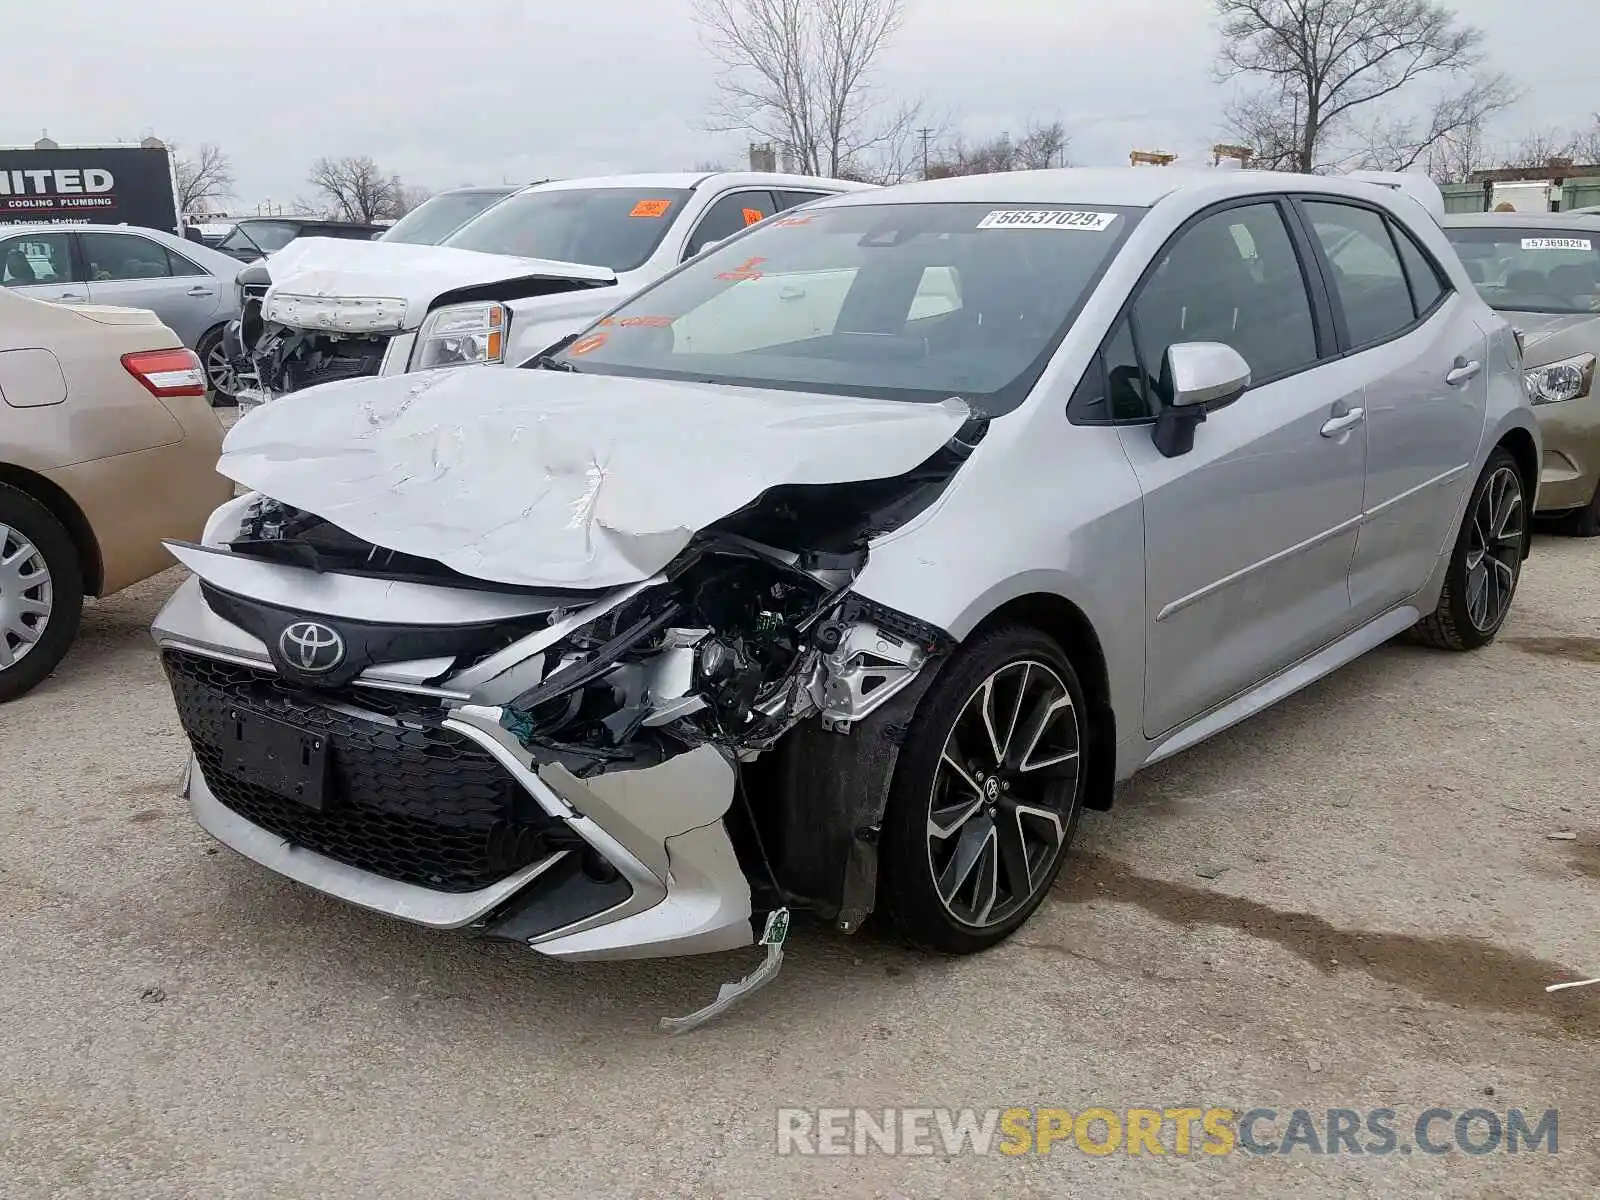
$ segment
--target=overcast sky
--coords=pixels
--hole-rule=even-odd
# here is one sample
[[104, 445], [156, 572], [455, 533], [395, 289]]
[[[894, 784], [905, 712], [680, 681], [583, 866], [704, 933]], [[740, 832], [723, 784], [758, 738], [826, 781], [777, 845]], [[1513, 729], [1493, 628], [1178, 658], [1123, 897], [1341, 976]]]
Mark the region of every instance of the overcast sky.
[[[240, 206], [307, 195], [306, 168], [318, 155], [371, 154], [383, 168], [430, 187], [651, 169], [686, 169], [707, 158], [738, 164], [744, 140], [703, 131], [713, 75], [689, 17], [691, 0], [614, 0], [582, 5], [552, 0], [177, 0], [131, 5], [126, 0], [19, 0], [6, 10], [7, 80], [0, 115], [0, 144], [29, 144], [45, 130], [60, 143], [136, 139], [151, 133], [181, 144], [219, 142], [233, 159]], [[909, 21], [885, 60], [880, 81], [885, 93], [922, 98], [932, 113], [975, 138], [1060, 117], [1072, 135], [1071, 158], [1087, 166], [1124, 162], [1131, 147], [1168, 149], [1193, 159], [1219, 137], [1224, 92], [1209, 76], [1216, 38], [1207, 0], [1138, 0], [1072, 4], [1057, 0], [909, 0]], [[1592, 27], [1595, 0], [1456, 0], [1457, 11], [1487, 31], [1493, 65], [1514, 75], [1527, 94], [1493, 133], [1507, 140], [1531, 128], [1583, 125], [1600, 101], [1593, 39], [1555, 34]]]

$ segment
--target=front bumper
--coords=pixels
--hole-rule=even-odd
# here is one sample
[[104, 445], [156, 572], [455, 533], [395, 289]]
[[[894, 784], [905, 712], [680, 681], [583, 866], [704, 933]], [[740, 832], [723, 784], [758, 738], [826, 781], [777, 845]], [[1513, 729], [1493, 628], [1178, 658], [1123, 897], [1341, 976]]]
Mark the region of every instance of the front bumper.
[[1537, 506], [1539, 513], [1552, 514], [1584, 507], [1591, 503], [1600, 484], [1600, 395], [1592, 395], [1575, 400], [1536, 407], [1544, 452]]
[[[706, 744], [647, 767], [607, 771], [581, 780], [557, 762], [536, 760], [501, 723], [502, 708], [399, 681], [392, 667], [329, 697], [293, 687], [276, 673], [263, 645], [213, 613], [190, 578], [162, 610], [154, 629], [192, 747], [187, 792], [196, 820], [217, 841], [279, 874], [349, 903], [424, 926], [515, 940], [554, 958], [589, 959], [661, 957], [727, 950], [753, 944], [751, 890], [724, 821], [734, 794], [737, 770], [719, 749]], [[331, 743], [338, 804], [317, 813], [272, 795], [222, 751], [216, 731], [241, 710], [307, 726], [325, 734]], [[482, 838], [498, 838], [499, 851], [487, 861], [480, 852]], [[506, 855], [507, 821], [515, 850]]]

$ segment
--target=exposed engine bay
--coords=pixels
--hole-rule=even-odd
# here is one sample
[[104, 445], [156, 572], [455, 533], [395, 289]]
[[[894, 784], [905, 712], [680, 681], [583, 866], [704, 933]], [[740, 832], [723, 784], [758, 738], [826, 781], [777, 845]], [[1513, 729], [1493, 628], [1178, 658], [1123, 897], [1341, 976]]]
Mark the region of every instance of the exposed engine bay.
[[[529, 749], [584, 778], [614, 764], [649, 765], [708, 742], [750, 761], [802, 721], [818, 716], [826, 729], [843, 733], [889, 701], [915, 678], [929, 659], [947, 649], [947, 635], [849, 593], [865, 561], [864, 534], [892, 527], [932, 499], [961, 456], [949, 450], [918, 474], [896, 480], [894, 503], [868, 507], [866, 495], [830, 497], [835, 504], [809, 514], [810, 536], [828, 548], [794, 553], [751, 538], [740, 528], [796, 531], [795, 497], [778, 488], [750, 511], [706, 532], [651, 582], [616, 594], [574, 593], [573, 603], [546, 614], [540, 680], [507, 703], [503, 723]], [[263, 497], [247, 511], [230, 546], [233, 552], [309, 569], [480, 589], [494, 587], [426, 559], [374, 547], [321, 518]], [[453, 673], [505, 647], [475, 645], [452, 665]]]

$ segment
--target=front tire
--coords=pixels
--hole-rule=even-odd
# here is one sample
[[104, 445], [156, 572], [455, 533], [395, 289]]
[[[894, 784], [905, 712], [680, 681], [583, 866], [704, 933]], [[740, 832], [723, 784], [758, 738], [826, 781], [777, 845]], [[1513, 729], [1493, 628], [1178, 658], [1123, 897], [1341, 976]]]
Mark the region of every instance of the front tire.
[[896, 769], [882, 835], [882, 867], [879, 907], [899, 934], [914, 945], [944, 953], [971, 954], [998, 944], [1021, 926], [1041, 903], [1059, 871], [1079, 821], [1088, 773], [1089, 711], [1073, 665], [1054, 640], [1031, 628], [1012, 624], [989, 631], [961, 650], [935, 681], [917, 708]]
[[1447, 570], [1446, 581], [1434, 613], [1422, 620], [1412, 631], [1417, 642], [1456, 651], [1475, 650], [1492, 642], [1507, 618], [1519, 579], [1529, 521], [1529, 506], [1516, 460], [1502, 447], [1495, 448], [1473, 490]]
[[22, 491], [0, 483], [0, 703], [18, 698], [42, 682], [63, 658], [77, 633], [84, 596], [81, 563], [69, 534], [48, 510]]

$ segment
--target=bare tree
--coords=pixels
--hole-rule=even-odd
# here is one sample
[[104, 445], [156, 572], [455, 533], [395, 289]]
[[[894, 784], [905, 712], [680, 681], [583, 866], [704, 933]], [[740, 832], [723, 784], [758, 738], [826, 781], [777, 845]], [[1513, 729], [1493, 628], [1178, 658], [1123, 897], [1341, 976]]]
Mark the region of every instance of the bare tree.
[[694, 10], [705, 47], [722, 68], [717, 81], [718, 98], [711, 115], [710, 128], [720, 131], [742, 130], [786, 149], [802, 173], [831, 176], [853, 173], [870, 176], [885, 157], [892, 157], [897, 143], [907, 143], [918, 112], [916, 105], [886, 105], [872, 80], [880, 56], [904, 20], [904, 0], [695, 0]]
[[1543, 168], [1553, 160], [1573, 159], [1574, 139], [1572, 135], [1559, 129], [1532, 130], [1504, 151], [1496, 165], [1503, 168]]
[[925, 173], [927, 179], [1026, 170], [1036, 170], [1067, 165], [1065, 153], [1070, 141], [1060, 120], [1045, 124], [1031, 125], [1020, 140], [1013, 140], [1008, 132], [974, 145], [959, 139], [941, 149], [937, 157], [931, 159]]
[[313, 164], [307, 181], [329, 202], [331, 211], [337, 218], [356, 223], [367, 223], [395, 216], [397, 207], [402, 203], [403, 187], [397, 175], [384, 173], [369, 156], [347, 156], [338, 158], [320, 158]]
[[1357, 162], [1379, 155], [1388, 166], [1409, 166], [1425, 159], [1429, 149], [1456, 131], [1508, 106], [1516, 95], [1507, 77], [1483, 71], [1482, 30], [1459, 23], [1455, 14], [1435, 0], [1216, 0], [1223, 38], [1217, 69], [1222, 80], [1252, 80], [1258, 87], [1238, 100], [1230, 133], [1243, 143], [1264, 142], [1266, 156], [1305, 172], [1337, 160], [1336, 138], [1360, 128], [1362, 116], [1391, 108], [1398, 93], [1419, 81], [1438, 85], [1431, 113], [1411, 121], [1380, 119], [1348, 157]]
[[434, 194], [431, 189], [423, 185], [404, 185], [398, 188], [398, 195], [388, 215], [397, 219], [429, 200]]
[[214, 143], [202, 143], [194, 155], [187, 156], [180, 154], [176, 143], [169, 146], [173, 155], [180, 213], [197, 212], [209, 202], [232, 196], [235, 181], [229, 157]]
[[1576, 134], [1570, 141], [1569, 152], [1575, 163], [1586, 165], [1600, 165], [1600, 112], [1594, 115], [1589, 128]]
[[1488, 166], [1488, 153], [1485, 147], [1481, 124], [1472, 124], [1455, 131], [1443, 138], [1428, 150], [1425, 161], [1428, 175], [1439, 184], [1469, 182], [1472, 174]]

